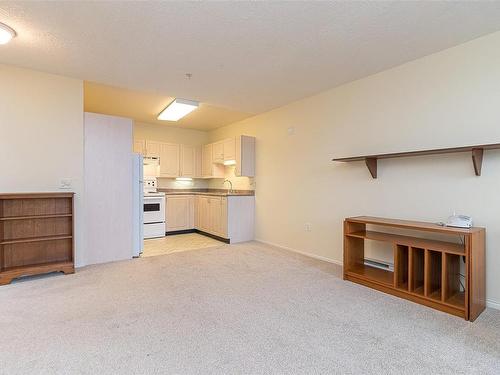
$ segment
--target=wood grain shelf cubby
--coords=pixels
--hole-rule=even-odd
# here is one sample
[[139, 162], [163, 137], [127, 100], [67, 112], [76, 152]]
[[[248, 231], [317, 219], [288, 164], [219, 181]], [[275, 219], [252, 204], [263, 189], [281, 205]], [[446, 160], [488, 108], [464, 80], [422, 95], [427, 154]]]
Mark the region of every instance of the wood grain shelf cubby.
[[[471, 321], [475, 320], [485, 308], [485, 228], [473, 228], [469, 229], [444, 227], [431, 223], [361, 216], [344, 219], [344, 279], [354, 282], [452, 314]], [[390, 243], [393, 248], [394, 272], [365, 264], [365, 241], [381, 241]], [[415, 233], [415, 236], [402, 235], [387, 233], [382, 230], [367, 230], [367, 226], [375, 226], [392, 232], [400, 230]], [[433, 233], [449, 239], [444, 241], [424, 237]]]
[[7, 284], [17, 277], [53, 272], [74, 273], [73, 218], [73, 193], [19, 193], [17, 194], [0, 194], [0, 285]]

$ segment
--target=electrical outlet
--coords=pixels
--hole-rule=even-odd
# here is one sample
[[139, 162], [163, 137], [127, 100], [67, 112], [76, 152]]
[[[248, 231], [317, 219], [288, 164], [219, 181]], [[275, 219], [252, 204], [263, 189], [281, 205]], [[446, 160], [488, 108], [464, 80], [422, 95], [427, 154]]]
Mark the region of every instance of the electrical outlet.
[[290, 136], [295, 134], [295, 128], [293, 127], [289, 127], [287, 130], [288, 135]]
[[310, 232], [312, 231], [312, 224], [310, 223], [305, 223], [305, 231]]
[[60, 180], [59, 189], [65, 189], [63, 190], [71, 189], [72, 187], [72, 182], [70, 178], [63, 178]]

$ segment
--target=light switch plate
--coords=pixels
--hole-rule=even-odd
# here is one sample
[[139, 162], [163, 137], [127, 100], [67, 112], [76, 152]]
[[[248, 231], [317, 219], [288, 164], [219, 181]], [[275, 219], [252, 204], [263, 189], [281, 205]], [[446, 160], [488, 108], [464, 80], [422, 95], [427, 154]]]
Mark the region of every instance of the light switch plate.
[[60, 180], [59, 189], [62, 189], [67, 190], [72, 188], [72, 182], [70, 178], [63, 178]]

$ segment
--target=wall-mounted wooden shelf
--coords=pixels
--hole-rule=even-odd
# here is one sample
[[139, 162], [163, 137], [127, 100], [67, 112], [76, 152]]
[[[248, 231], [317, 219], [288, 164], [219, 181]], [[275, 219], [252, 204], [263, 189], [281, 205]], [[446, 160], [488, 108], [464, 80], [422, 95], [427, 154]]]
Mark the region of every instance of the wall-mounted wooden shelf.
[[481, 175], [482, 162], [484, 150], [500, 149], [500, 143], [493, 144], [479, 145], [469, 146], [437, 149], [414, 151], [392, 153], [368, 155], [331, 159], [334, 161], [339, 162], [346, 162], [365, 161], [367, 167], [373, 178], [377, 178], [377, 163], [379, 159], [397, 158], [417, 156], [431, 155], [455, 153], [467, 152], [471, 152], [474, 170], [477, 177]]
[[[445, 227], [430, 223], [361, 216], [344, 219], [344, 279], [354, 282], [418, 303], [474, 321], [485, 308], [485, 228], [466, 229]], [[372, 267], [365, 262], [365, 241], [387, 242], [393, 248], [394, 271]], [[451, 241], [440, 241], [422, 237], [430, 233], [439, 233]], [[415, 237], [384, 232], [384, 228], [388, 228], [390, 232], [399, 229], [416, 233]], [[377, 230], [367, 230], [367, 225], [375, 225]], [[462, 241], [456, 242], [459, 236]]]

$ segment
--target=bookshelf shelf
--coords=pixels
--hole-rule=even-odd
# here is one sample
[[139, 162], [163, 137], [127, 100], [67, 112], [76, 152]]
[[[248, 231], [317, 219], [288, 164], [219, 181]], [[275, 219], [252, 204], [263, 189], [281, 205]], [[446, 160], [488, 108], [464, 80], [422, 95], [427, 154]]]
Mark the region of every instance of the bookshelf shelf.
[[394, 276], [393, 272], [388, 271], [373, 267], [362, 265], [357, 265], [351, 268], [350, 268], [348, 272], [351, 276], [391, 286], [393, 285], [393, 280]]

